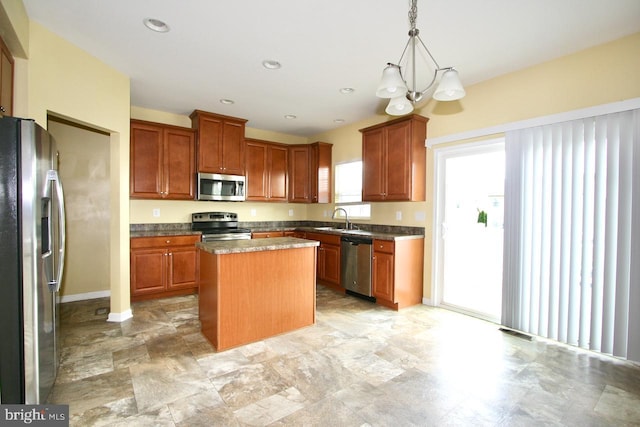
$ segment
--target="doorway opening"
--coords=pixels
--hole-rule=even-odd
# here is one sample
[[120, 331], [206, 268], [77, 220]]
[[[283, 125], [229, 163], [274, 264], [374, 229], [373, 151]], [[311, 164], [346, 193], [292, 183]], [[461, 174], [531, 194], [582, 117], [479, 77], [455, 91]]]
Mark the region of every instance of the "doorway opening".
[[436, 176], [435, 259], [433, 301], [437, 305], [495, 322], [500, 322], [502, 295], [503, 240], [505, 158], [503, 138], [461, 147], [443, 149], [436, 152]]
[[111, 197], [110, 176], [110, 135], [106, 132], [49, 114], [47, 127], [49, 132], [56, 141], [59, 154], [59, 173], [64, 187], [66, 203], [67, 259], [61, 289], [61, 302], [65, 302], [106, 297], [110, 296], [110, 274], [109, 270], [110, 230], [111, 213], [110, 208]]

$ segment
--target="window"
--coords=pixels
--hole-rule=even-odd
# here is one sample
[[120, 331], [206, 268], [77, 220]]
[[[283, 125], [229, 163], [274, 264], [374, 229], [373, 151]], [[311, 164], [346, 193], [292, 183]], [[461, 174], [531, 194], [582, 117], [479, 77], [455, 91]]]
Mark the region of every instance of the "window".
[[[370, 219], [371, 215], [370, 208], [370, 204], [365, 204], [361, 203], [362, 185], [362, 161], [355, 161], [336, 165], [335, 170], [335, 203], [347, 211], [350, 218]], [[343, 216], [343, 213], [339, 211], [338, 216]]]

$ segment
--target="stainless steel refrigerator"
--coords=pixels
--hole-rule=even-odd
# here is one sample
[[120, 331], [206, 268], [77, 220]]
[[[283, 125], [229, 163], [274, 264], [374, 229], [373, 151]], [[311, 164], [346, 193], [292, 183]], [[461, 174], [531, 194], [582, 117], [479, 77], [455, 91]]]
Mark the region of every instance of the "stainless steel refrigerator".
[[62, 279], [65, 249], [64, 204], [62, 186], [57, 171], [58, 155], [54, 141], [49, 134], [32, 120], [4, 117], [0, 121], [0, 400], [1, 404], [44, 404], [55, 381], [58, 364], [58, 293]]

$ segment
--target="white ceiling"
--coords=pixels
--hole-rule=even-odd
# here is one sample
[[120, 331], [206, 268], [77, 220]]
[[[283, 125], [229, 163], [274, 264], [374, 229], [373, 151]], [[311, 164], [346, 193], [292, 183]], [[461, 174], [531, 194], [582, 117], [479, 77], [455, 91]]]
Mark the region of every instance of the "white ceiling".
[[[197, 109], [248, 119], [249, 127], [306, 136], [341, 126], [335, 119], [351, 123], [383, 112], [386, 102], [375, 97], [374, 93], [385, 64], [398, 61], [407, 40], [409, 1], [395, 0], [23, 0], [30, 18], [130, 77], [132, 105], [186, 115]], [[420, 0], [418, 4], [417, 26], [424, 41], [440, 65], [456, 67], [465, 86], [590, 47], [640, 31], [640, 0]], [[172, 30], [167, 33], [153, 33], [142, 24], [147, 16], [165, 21]], [[264, 59], [278, 60], [283, 65], [280, 70], [267, 70], [260, 65]], [[356, 92], [347, 95], [339, 92], [342, 87], [352, 87]], [[236, 104], [224, 105], [218, 101], [223, 98], [232, 99]], [[290, 113], [298, 118], [285, 119]]]

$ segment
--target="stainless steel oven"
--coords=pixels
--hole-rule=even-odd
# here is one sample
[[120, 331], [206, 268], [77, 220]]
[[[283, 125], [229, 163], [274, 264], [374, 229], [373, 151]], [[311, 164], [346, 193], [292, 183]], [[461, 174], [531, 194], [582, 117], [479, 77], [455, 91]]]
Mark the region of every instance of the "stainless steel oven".
[[240, 240], [251, 239], [251, 229], [238, 228], [238, 217], [236, 213], [226, 212], [201, 212], [192, 214], [192, 230], [198, 231], [202, 232], [202, 242], [226, 240]]

